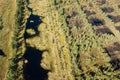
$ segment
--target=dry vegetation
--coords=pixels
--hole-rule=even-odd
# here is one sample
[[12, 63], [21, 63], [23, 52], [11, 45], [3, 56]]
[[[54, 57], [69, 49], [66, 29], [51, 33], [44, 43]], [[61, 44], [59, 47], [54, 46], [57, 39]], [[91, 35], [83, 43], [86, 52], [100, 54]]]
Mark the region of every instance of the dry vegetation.
[[1, 70], [0, 75], [0, 80], [3, 80], [5, 76], [8, 66], [8, 60], [10, 57], [12, 53], [11, 48], [12, 50], [11, 45], [12, 32], [14, 25], [15, 21], [15, 17], [16, 9], [15, 10], [16, 6], [15, 7], [16, 3], [15, 1], [7, 0], [3, 1], [5, 0], [0, 0], [0, 50], [2, 51], [2, 55], [0, 51], [0, 72]]
[[3, 77], [6, 80], [119, 80], [120, 78], [120, 38], [120, 0], [18, 0], [14, 1], [8, 0], [0, 0], [0, 58], [0, 71], [2, 71], [0, 74], [0, 80], [3, 80]]

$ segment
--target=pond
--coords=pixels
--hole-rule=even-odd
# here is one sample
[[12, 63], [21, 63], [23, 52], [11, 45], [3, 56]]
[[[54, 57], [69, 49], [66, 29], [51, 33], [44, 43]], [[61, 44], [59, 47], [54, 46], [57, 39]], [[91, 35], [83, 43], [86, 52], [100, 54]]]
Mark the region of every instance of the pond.
[[36, 49], [31, 47], [27, 47], [27, 49], [24, 55], [24, 58], [28, 61], [25, 65], [24, 63], [24, 76], [25, 80], [47, 80], [48, 76], [48, 74], [47, 76], [48, 71], [43, 69], [40, 65], [42, 57], [42, 52]]

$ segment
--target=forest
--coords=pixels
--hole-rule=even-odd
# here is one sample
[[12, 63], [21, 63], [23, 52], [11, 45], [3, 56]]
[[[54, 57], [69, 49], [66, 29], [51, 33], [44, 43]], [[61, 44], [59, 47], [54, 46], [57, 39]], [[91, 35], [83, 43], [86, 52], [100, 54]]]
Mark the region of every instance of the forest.
[[120, 0], [0, 0], [0, 80], [120, 80]]

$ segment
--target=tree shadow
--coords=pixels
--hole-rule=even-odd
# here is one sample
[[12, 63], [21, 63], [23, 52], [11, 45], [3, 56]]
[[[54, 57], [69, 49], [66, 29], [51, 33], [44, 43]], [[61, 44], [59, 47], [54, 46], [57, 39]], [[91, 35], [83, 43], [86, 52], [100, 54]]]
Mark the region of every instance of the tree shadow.
[[2, 28], [4, 27], [0, 25], [0, 30], [4, 29]]
[[92, 24], [92, 26], [100, 26], [105, 24], [105, 21], [97, 18], [91, 18], [87, 20], [89, 21], [88, 22]]
[[116, 70], [120, 70], [120, 63], [119, 65], [120, 61], [120, 56], [119, 51], [120, 53], [120, 46], [119, 48], [120, 44], [117, 42], [116, 42], [110, 46], [104, 48], [105, 52], [108, 54], [111, 59], [110, 64], [111, 62], [111, 64], [114, 68]]
[[97, 12], [86, 10], [84, 10], [84, 14], [85, 13], [87, 17], [91, 15], [95, 15], [96, 13]]
[[29, 63], [25, 63], [24, 66], [24, 72], [23, 70], [24, 75], [24, 79], [27, 80], [47, 80], [48, 78], [48, 74], [47, 76], [48, 71], [43, 69], [40, 65], [42, 57], [42, 52], [38, 50], [36, 50], [36, 49], [31, 47], [27, 47], [27, 49], [24, 55], [24, 58], [29, 61], [27, 62]]
[[111, 13], [115, 10], [113, 8], [109, 7], [108, 7], [101, 8], [102, 11], [106, 13]]
[[[33, 12], [32, 8], [31, 8], [27, 6], [28, 10], [31, 12]], [[31, 3], [29, 2], [31, 1], [27, 0], [26, 1], [28, 5]]]
[[107, 34], [114, 35], [108, 28], [98, 28], [100, 29], [96, 29], [95, 32], [98, 36], [99, 35], [107, 33]]
[[120, 15], [115, 16], [111, 15], [107, 15], [107, 17], [111, 19], [114, 23], [120, 22]]
[[26, 32], [25, 31], [24, 37], [27, 38], [31, 38], [29, 37], [33, 36], [31, 37], [39, 35], [39, 32], [38, 27], [41, 22], [42, 24], [42, 22], [39, 16], [33, 14], [32, 13], [28, 19], [27, 18], [26, 29], [32, 29], [36, 32], [35, 33], [34, 35], [30, 35]]
[[120, 66], [119, 62], [120, 64], [120, 59], [113, 59], [115, 60], [111, 60], [110, 62], [114, 68], [116, 70], [120, 70]]

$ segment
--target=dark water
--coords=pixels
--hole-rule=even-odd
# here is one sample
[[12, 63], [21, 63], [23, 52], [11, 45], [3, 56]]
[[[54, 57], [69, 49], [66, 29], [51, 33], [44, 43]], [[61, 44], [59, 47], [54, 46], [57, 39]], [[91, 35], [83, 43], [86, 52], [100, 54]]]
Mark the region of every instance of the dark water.
[[28, 60], [28, 63], [24, 64], [24, 79], [27, 80], [47, 80], [48, 76], [48, 74], [47, 76], [48, 71], [43, 69], [40, 65], [42, 57], [42, 52], [38, 50], [36, 50], [36, 49], [31, 47], [27, 47], [27, 49], [25, 53], [24, 58]]
[[[28, 46], [27, 45], [26, 52], [25, 52], [23, 57], [26, 61], [27, 60], [29, 61], [26, 63], [24, 63], [23, 68], [23, 72], [24, 80], [47, 80], [48, 76], [47, 73], [48, 75], [48, 71], [43, 69], [40, 65], [42, 57], [42, 54], [43, 52], [32, 47]], [[38, 27], [42, 22], [39, 16], [37, 15], [32, 14], [32, 8], [28, 7], [27, 7], [28, 9], [31, 13], [28, 19], [27, 20], [26, 26], [26, 30], [29, 29], [33, 29], [35, 32], [36, 33], [32, 35], [28, 34], [25, 30], [24, 36], [24, 39], [30, 38], [34, 38], [34, 37], [39, 35], [39, 32]], [[26, 1], [29, 5], [29, 0], [27, 0]]]
[[0, 56], [6, 56], [4, 52], [0, 49]]
[[42, 24], [42, 22], [39, 16], [33, 14], [32, 13], [28, 19], [27, 18], [26, 29], [32, 29], [36, 32], [35, 33], [34, 35], [29, 35], [26, 31], [24, 35], [25, 39], [28, 38], [36, 36], [39, 34], [38, 27], [40, 24], [41, 22]]
[[[48, 71], [43, 69], [40, 65], [42, 57], [42, 54], [43, 52], [32, 47], [27, 47], [27, 49], [23, 57], [27, 60], [28, 60], [28, 63], [25, 63], [23, 67], [24, 71], [23, 69], [24, 77], [24, 79], [27, 80], [47, 80], [48, 76], [48, 74], [47, 76]], [[33, 38], [38, 35], [39, 35], [38, 27], [42, 22], [39, 16], [32, 14], [31, 14], [29, 18], [27, 20], [26, 27], [26, 31], [28, 29], [32, 29], [36, 32], [35, 33], [34, 35], [30, 35], [26, 32], [25, 31], [24, 37], [25, 39], [29, 38]]]

